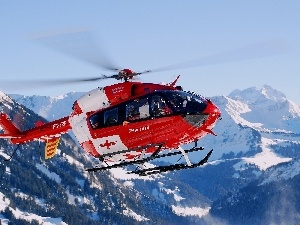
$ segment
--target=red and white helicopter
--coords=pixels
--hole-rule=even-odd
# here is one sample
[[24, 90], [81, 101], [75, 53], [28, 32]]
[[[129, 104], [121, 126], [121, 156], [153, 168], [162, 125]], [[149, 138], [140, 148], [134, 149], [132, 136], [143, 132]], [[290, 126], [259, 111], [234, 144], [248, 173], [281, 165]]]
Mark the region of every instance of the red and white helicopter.
[[[179, 77], [173, 82], [167, 85], [129, 81], [135, 76], [142, 74], [134, 72], [129, 69], [123, 69], [114, 75], [100, 77], [107, 78], [123, 79], [123, 82], [101, 88], [97, 88], [85, 94], [74, 103], [71, 115], [45, 124], [39, 123], [32, 129], [20, 131], [4, 113], [0, 113], [0, 124], [5, 134], [0, 134], [0, 138], [8, 138], [12, 144], [22, 144], [37, 140], [46, 142], [45, 158], [50, 158], [55, 155], [61, 134], [67, 133], [71, 128], [82, 148], [88, 153], [102, 162], [101, 166], [87, 170], [90, 171], [97, 171], [134, 164], [142, 164], [153, 159], [181, 154], [185, 157], [187, 163], [151, 168], [143, 168], [131, 172], [144, 175], [162, 172], [196, 167], [205, 163], [212, 152], [212, 149], [206, 157], [197, 163], [191, 163], [188, 157], [188, 152], [203, 150], [203, 148], [194, 147], [188, 150], [184, 150], [179, 146], [194, 142], [208, 134], [214, 134], [212, 130], [221, 115], [220, 110], [209, 100], [196, 94], [184, 91], [176, 83]], [[178, 149], [167, 153], [163, 150]]]
[[[125, 81], [90, 91], [74, 102], [73, 110], [69, 116], [47, 123], [37, 122], [34, 128], [22, 131], [13, 124], [6, 114], [0, 112], [0, 125], [4, 131], [0, 138], [8, 138], [12, 144], [22, 144], [34, 141], [42, 141], [46, 142], [45, 158], [50, 158], [54, 156], [62, 134], [72, 130], [81, 146], [87, 153], [101, 161], [100, 165], [86, 170], [91, 171], [98, 171], [135, 164], [142, 165], [130, 172], [143, 175], [197, 167], [206, 163], [213, 150], [209, 151], [205, 157], [196, 163], [192, 163], [187, 154], [191, 152], [203, 150], [202, 146], [197, 148], [197, 141], [209, 133], [215, 135], [212, 130], [221, 117], [221, 113], [217, 106], [213, 104], [211, 100], [190, 92], [184, 91], [176, 84], [178, 77], [168, 85], [138, 82], [131, 80], [141, 74], [163, 70], [169, 70], [170, 67], [163, 67], [158, 70], [135, 72], [129, 69], [115, 69], [109, 61], [94, 60], [78, 51], [66, 49], [64, 44], [59, 46], [55, 44], [58, 49], [77, 57], [117, 72], [113, 75], [84, 79], [76, 79], [45, 82], [48, 84], [90, 81], [112, 78]], [[275, 52], [267, 45], [261, 44], [205, 58], [201, 61], [189, 61], [193, 64], [207, 65], [240, 60], [239, 55], [243, 55], [242, 60], [271, 55], [279, 52]], [[153, 168], [145, 168], [145, 163], [151, 160], [169, 156], [182, 155], [186, 162], [165, 166], [157, 166]], [[195, 141], [195, 146], [185, 151], [181, 146]], [[188, 64], [177, 64], [186, 67], [196, 66]], [[244, 53], [249, 51], [250, 53], [246, 58]], [[68, 41], [67, 46], [72, 42]], [[75, 48], [79, 47], [75, 43]]]

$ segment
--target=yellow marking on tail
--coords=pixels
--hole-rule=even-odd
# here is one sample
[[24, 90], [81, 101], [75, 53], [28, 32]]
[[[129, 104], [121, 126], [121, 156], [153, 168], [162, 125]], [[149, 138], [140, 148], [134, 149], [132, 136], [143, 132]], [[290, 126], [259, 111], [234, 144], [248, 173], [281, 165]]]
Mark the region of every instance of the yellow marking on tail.
[[46, 142], [45, 153], [45, 159], [47, 159], [51, 158], [56, 154], [58, 145], [60, 140], [60, 137], [55, 138], [50, 139]]

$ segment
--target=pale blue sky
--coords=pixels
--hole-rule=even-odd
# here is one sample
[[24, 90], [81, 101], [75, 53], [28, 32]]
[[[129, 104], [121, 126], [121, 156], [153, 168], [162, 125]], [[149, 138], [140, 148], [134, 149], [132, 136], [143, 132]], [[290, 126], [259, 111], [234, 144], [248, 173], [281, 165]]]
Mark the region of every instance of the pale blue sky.
[[[300, 1], [257, 0], [247, 1], [209, 1], [199, 0], [189, 1], [169, 0], [135, 1], [131, 0], [93, 1], [35, 1], [22, 1], [0, 1], [0, 34], [1, 38], [0, 47], [0, 90], [9, 93], [18, 93], [28, 95], [47, 95], [56, 96], [72, 91], [87, 91], [99, 86], [111, 84], [116, 81], [108, 80], [99, 82], [48, 87], [38, 87], [30, 89], [20, 89], [16, 86], [1, 85], [1, 80], [23, 80], [73, 78], [88, 77], [111, 73], [82, 61], [54, 51], [30, 39], [33, 35], [56, 31], [86, 28], [92, 31], [98, 43], [102, 48], [106, 55], [110, 57], [117, 66], [140, 71], [167, 66], [229, 51], [245, 46], [250, 46], [257, 43], [271, 43], [280, 41], [280, 47], [276, 46], [276, 51], [284, 46], [288, 46], [290, 51], [267, 58], [259, 58], [240, 61], [229, 58], [227, 63], [218, 63], [226, 60], [226, 53], [219, 56], [223, 59], [213, 58], [206, 65], [185, 69], [181, 69], [143, 75], [140, 80], [147, 82], [168, 82], [181, 73], [179, 83], [184, 89], [194, 91], [205, 96], [227, 95], [235, 89], [243, 89], [254, 86], [259, 88], [265, 84], [269, 85], [285, 94], [291, 100], [300, 105], [300, 93], [299, 89], [300, 75]], [[240, 54], [240, 58], [248, 58], [247, 48]]]

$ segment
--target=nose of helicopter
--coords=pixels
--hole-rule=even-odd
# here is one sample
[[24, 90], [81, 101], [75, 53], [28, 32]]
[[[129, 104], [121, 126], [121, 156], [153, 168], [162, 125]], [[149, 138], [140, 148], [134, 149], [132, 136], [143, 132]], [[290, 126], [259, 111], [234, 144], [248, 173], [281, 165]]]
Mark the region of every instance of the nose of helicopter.
[[208, 127], [214, 127], [216, 123], [221, 117], [221, 112], [219, 108], [209, 100], [208, 99], [207, 106], [203, 112], [203, 114], [209, 115], [208, 116], [206, 123], [207, 122]]
[[212, 100], [208, 100], [207, 105], [204, 111], [203, 110], [203, 114], [209, 114], [210, 116], [217, 117], [217, 118], [221, 117], [221, 112], [219, 108], [214, 104], [210, 101]]
[[187, 114], [185, 114], [184, 119], [185, 121], [194, 127], [198, 128], [205, 124], [205, 127], [211, 129], [215, 124], [220, 117], [221, 116], [221, 112], [217, 106], [213, 104], [210, 100], [206, 100], [206, 102], [203, 101], [202, 103], [197, 102], [193, 102], [193, 105], [191, 104], [188, 105]]

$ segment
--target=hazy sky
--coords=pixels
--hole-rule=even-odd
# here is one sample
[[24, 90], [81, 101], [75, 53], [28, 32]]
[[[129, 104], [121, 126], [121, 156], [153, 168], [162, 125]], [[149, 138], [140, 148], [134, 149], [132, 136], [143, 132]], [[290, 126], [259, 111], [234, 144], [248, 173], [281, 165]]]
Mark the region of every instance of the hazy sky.
[[29, 88], [28, 83], [20, 82], [28, 88], [23, 88], [15, 83], [10, 84], [5, 81], [26, 81], [48, 79], [60, 79], [94, 77], [103, 74], [111, 75], [112, 72], [59, 52], [45, 46], [32, 38], [40, 35], [51, 34], [73, 30], [90, 30], [96, 41], [84, 49], [92, 56], [92, 52], [98, 51], [119, 68], [130, 68], [137, 71], [149, 70], [184, 62], [193, 61], [183, 66], [194, 66], [189, 68], [146, 74], [141, 77], [139, 81], [150, 82], [169, 82], [180, 73], [179, 83], [184, 89], [194, 91], [205, 96], [227, 95], [235, 89], [243, 89], [254, 86], [261, 88], [265, 83], [282, 92], [291, 100], [300, 104], [300, 4], [298, 0], [282, 1], [275, 0], [223, 1], [209, 1], [199, 0], [189, 1], [169, 0], [135, 1], [131, 0], [93, 1], [34, 1], [0, 1], [0, 33], [1, 37], [0, 48], [0, 91], [11, 93], [45, 95], [57, 96], [72, 91], [87, 91], [99, 86], [104, 86], [116, 82], [112, 80], [56, 86], [37, 86]]

